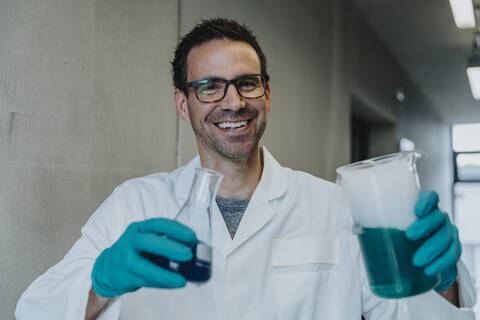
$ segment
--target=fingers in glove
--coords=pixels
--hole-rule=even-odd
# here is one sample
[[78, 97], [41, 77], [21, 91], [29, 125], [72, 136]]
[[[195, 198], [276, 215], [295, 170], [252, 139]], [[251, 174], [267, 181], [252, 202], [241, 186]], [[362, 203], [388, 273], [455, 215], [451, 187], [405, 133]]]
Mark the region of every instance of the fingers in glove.
[[149, 259], [142, 257], [139, 253], [136, 259], [130, 263], [129, 268], [137, 277], [142, 279], [141, 283], [139, 283], [139, 287], [171, 288], [178, 288], [186, 286], [186, 279], [178, 273], [172, 272], [162, 268], [152, 262]]
[[193, 258], [193, 254], [191, 248], [181, 243], [171, 239], [162, 236], [155, 233], [138, 233], [132, 241], [135, 249], [140, 252], [145, 252], [165, 257], [171, 260], [181, 262], [185, 262], [190, 260]]
[[445, 224], [448, 217], [446, 213], [442, 213], [437, 207], [431, 214], [424, 216], [420, 218], [411, 225], [409, 227], [406, 231], [406, 235], [409, 240], [417, 240], [428, 236], [438, 229], [441, 225]]
[[419, 194], [419, 196], [414, 209], [415, 213], [418, 217], [422, 217], [428, 214], [437, 206], [439, 199], [438, 195], [435, 191], [427, 190], [421, 190]]
[[432, 275], [440, 273], [455, 265], [459, 258], [461, 254], [461, 247], [459, 242], [456, 241], [450, 245], [448, 249], [430, 264], [428, 266], [425, 270], [425, 274]]
[[419, 249], [415, 252], [413, 260], [413, 264], [416, 266], [425, 266], [429, 264], [446, 250], [454, 243], [454, 239], [452, 233], [451, 226], [446, 224], [442, 227], [422, 244]]
[[161, 218], [153, 218], [140, 222], [136, 223], [136, 227], [138, 232], [145, 233], [153, 233], [162, 234], [167, 236], [178, 241], [189, 244], [194, 244], [196, 241], [196, 237], [195, 233], [191, 229], [184, 225], [174, 220], [167, 219]]

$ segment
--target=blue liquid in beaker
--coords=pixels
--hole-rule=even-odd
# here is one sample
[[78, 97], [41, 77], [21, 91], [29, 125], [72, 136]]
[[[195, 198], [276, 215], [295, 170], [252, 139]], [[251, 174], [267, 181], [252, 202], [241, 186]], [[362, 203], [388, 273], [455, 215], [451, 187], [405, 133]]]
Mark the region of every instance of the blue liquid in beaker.
[[392, 228], [363, 228], [358, 236], [365, 263], [371, 289], [374, 294], [383, 298], [399, 298], [411, 296], [423, 293], [435, 287], [439, 283], [440, 279], [438, 275], [434, 276], [429, 276], [425, 275], [423, 267], [417, 267], [413, 265], [413, 256], [416, 251], [425, 240], [424, 238], [416, 241], [411, 241], [406, 238], [405, 231]]

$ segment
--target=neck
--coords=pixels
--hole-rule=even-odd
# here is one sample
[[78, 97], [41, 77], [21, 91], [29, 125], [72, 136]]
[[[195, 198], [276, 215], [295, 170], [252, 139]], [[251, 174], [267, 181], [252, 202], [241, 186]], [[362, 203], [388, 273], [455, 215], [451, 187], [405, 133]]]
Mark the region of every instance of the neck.
[[235, 160], [228, 159], [220, 156], [214, 156], [201, 152], [200, 153], [200, 158], [202, 167], [215, 170], [223, 174], [224, 176], [218, 190], [218, 196], [229, 199], [246, 199], [251, 197], [257, 186], [261, 178], [263, 167], [263, 153], [259, 147], [257, 147], [250, 157], [245, 159]]

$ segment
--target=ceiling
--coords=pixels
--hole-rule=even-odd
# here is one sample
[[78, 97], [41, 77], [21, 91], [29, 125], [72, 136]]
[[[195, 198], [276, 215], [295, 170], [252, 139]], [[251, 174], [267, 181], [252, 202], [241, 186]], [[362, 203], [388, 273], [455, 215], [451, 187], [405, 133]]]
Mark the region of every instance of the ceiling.
[[467, 57], [471, 54], [475, 29], [458, 29], [455, 25], [448, 0], [354, 0], [354, 2], [372, 27], [406, 71], [411, 79], [438, 111], [446, 123], [480, 122], [480, 102], [472, 97], [465, 70]]

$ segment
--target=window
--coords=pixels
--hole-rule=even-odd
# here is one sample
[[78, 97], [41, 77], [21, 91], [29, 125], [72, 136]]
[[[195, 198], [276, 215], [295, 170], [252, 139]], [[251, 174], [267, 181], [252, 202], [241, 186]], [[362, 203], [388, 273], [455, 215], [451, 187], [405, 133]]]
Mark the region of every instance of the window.
[[[474, 123], [472, 124], [457, 124], [452, 127], [452, 140], [454, 167], [454, 187], [453, 185], [454, 197], [455, 223], [458, 227], [463, 249], [462, 259], [467, 266], [477, 285], [477, 295], [480, 295], [480, 260], [480, 155], [480, 123]], [[480, 316], [480, 304], [477, 303], [475, 310], [477, 316]]]
[[455, 182], [476, 182], [480, 183], [480, 123], [475, 124], [457, 124], [452, 127], [452, 138], [454, 154], [454, 172]]

